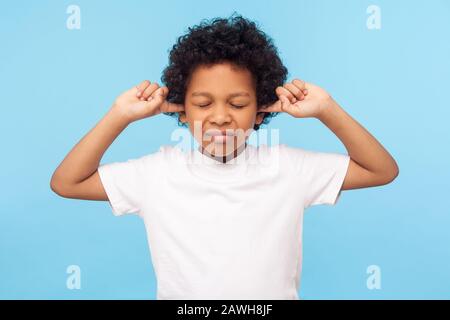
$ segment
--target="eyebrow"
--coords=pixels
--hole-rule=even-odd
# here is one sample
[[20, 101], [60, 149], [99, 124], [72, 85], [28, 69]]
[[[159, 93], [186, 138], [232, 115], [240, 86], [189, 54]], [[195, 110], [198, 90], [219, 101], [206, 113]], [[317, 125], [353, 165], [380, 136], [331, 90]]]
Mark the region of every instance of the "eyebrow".
[[[206, 92], [195, 92], [190, 96], [203, 96], [212, 97], [212, 95], [210, 93]], [[251, 96], [246, 92], [239, 92], [231, 94], [230, 93], [229, 97], [242, 96]]]

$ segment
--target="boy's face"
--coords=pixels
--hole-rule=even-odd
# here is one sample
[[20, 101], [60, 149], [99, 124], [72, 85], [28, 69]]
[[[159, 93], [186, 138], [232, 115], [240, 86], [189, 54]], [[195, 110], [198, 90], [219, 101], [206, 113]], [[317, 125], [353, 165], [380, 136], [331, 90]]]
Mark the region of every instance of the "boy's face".
[[[257, 113], [257, 104], [256, 93], [251, 73], [245, 69], [240, 69], [230, 63], [222, 63], [211, 66], [199, 66], [193, 72], [187, 89], [184, 106], [185, 110], [180, 115], [180, 121], [188, 124], [188, 128], [205, 152], [215, 156], [226, 156], [236, 152], [237, 148], [242, 147], [246, 140], [253, 130], [254, 125], [263, 122], [264, 113]], [[223, 133], [228, 134], [223, 137]]]

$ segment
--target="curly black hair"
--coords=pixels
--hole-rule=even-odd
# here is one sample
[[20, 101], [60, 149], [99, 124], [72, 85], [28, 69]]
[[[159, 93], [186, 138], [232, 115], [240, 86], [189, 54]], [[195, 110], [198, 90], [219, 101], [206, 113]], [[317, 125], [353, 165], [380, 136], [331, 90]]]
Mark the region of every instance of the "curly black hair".
[[[199, 25], [188, 28], [189, 32], [179, 37], [169, 53], [169, 63], [163, 72], [161, 80], [169, 89], [167, 101], [178, 104], [184, 104], [185, 96], [189, 81], [193, 71], [200, 65], [212, 65], [218, 63], [229, 62], [240, 68], [245, 68], [251, 72], [256, 86], [256, 93], [258, 109], [266, 105], [276, 102], [278, 98], [275, 92], [276, 87], [283, 85], [288, 75], [288, 70], [283, 64], [273, 43], [272, 39], [259, 29], [256, 23], [234, 13], [228, 19], [220, 18], [214, 18], [210, 21], [203, 19]], [[185, 123], [180, 122], [177, 112], [167, 112], [163, 114], [178, 118], [178, 126], [188, 127]], [[262, 124], [266, 124], [279, 112], [266, 113]], [[261, 125], [255, 124], [253, 130], [257, 131]]]

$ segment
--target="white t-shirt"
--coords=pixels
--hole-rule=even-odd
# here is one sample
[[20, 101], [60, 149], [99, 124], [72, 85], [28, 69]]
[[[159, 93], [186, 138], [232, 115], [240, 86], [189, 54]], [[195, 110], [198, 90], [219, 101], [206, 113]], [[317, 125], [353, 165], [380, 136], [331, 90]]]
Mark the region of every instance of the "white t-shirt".
[[100, 165], [98, 171], [114, 215], [137, 213], [144, 221], [153, 265], [157, 281], [157, 299], [271, 299], [298, 300], [302, 262], [302, 226], [304, 209], [312, 205], [325, 204], [334, 205], [340, 197], [340, 190], [346, 174], [350, 157], [344, 154], [316, 152], [287, 146], [283, 144], [275, 146], [262, 145], [258, 147], [248, 144], [244, 151], [230, 162], [224, 164], [208, 157], [196, 149], [185, 151], [176, 146], [165, 145], [155, 152], [136, 159]]

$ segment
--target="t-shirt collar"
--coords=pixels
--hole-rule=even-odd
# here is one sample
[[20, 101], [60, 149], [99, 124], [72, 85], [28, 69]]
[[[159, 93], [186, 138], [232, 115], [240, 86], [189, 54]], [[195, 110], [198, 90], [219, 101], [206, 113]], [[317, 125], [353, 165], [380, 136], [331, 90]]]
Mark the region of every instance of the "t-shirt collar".
[[238, 154], [225, 163], [212, 158], [209, 156], [201, 152], [201, 145], [191, 151], [191, 155], [189, 159], [189, 164], [190, 168], [194, 173], [210, 180], [220, 181], [229, 180], [235, 180], [243, 175], [246, 171], [252, 155], [252, 151], [253, 146], [248, 144], [241, 146]]

